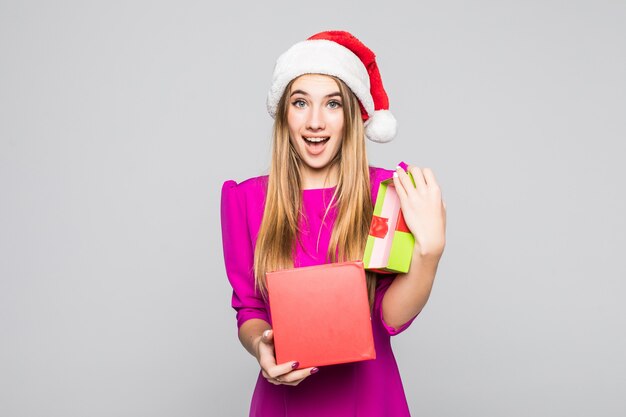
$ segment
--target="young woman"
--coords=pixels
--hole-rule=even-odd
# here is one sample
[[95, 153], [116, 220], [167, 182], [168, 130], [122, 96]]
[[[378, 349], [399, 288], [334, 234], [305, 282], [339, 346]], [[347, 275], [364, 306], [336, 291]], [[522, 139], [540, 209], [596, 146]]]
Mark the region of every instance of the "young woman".
[[[223, 184], [221, 208], [224, 255], [227, 274], [233, 289], [232, 306], [236, 310], [240, 341], [261, 366], [250, 408], [250, 416], [409, 416], [409, 410], [389, 338], [408, 328], [427, 302], [445, 243], [445, 208], [439, 187], [431, 169], [409, 166], [415, 187], [404, 169], [388, 170], [368, 166], [364, 138], [382, 142], [390, 141], [395, 134], [395, 120], [388, 110], [388, 102], [373, 53], [350, 33], [339, 31], [321, 32], [291, 47], [277, 61], [267, 103], [270, 114], [275, 117], [272, 157], [269, 175], [249, 179], [238, 184], [230, 179]], [[404, 218], [416, 241], [409, 273], [394, 275], [366, 273], [377, 359], [346, 364], [300, 369], [298, 361], [276, 364], [264, 273], [280, 269], [362, 259], [373, 212], [373, 206], [380, 182], [391, 177], [400, 198]]]

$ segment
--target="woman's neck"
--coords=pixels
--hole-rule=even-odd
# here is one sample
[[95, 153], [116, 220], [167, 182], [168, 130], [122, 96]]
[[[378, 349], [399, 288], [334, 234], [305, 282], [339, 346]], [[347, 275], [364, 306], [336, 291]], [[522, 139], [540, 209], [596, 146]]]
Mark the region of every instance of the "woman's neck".
[[336, 186], [338, 181], [338, 170], [336, 166], [321, 168], [323, 169], [317, 169], [306, 166], [301, 168], [301, 189], [313, 189], [328, 188]]

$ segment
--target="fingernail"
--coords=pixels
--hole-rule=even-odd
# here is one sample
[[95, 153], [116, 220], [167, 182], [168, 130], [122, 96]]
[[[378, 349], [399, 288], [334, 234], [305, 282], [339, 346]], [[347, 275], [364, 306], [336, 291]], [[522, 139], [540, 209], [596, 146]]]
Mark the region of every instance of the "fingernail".
[[298, 363], [297, 361], [292, 364], [292, 369], [296, 369], [299, 365], [299, 361]]
[[263, 332], [263, 335], [266, 339], [269, 335], [270, 331], [269, 329]]
[[399, 176], [397, 171], [394, 171], [393, 176], [394, 178], [398, 178], [398, 176]]
[[312, 369], [311, 368], [310, 374], [314, 374], [318, 372], [320, 370], [316, 367]]
[[405, 170], [400, 166], [399, 165], [395, 168], [398, 170], [398, 169], [401, 170]]

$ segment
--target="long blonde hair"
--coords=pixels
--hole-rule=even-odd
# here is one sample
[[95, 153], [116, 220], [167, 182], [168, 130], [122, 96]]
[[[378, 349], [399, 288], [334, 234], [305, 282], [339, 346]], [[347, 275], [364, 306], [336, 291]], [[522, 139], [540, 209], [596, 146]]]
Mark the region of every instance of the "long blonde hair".
[[[300, 158], [290, 140], [287, 119], [289, 102], [288, 98], [294, 81], [293, 79], [286, 88], [278, 104], [273, 133], [273, 146], [265, 208], [257, 239], [254, 258], [255, 287], [266, 298], [265, 272], [294, 267], [293, 262], [298, 235], [298, 222], [302, 210], [301, 193]], [[362, 259], [373, 212], [371, 197], [369, 171], [364, 136], [364, 129], [359, 103], [353, 93], [340, 79], [331, 76], [338, 85], [343, 105], [344, 122], [342, 143], [337, 155], [329, 164], [338, 167], [338, 182], [326, 213], [333, 207], [338, 208], [328, 247], [327, 260], [331, 262], [338, 262]], [[375, 274], [367, 271], [366, 275], [370, 307], [372, 307], [375, 287]]]

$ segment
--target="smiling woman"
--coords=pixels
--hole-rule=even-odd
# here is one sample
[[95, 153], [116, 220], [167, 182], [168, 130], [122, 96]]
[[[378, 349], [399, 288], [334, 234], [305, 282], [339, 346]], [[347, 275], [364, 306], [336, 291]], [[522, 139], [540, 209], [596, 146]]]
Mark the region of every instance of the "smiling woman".
[[[388, 101], [372, 51], [346, 31], [323, 32], [293, 46], [278, 58], [267, 102], [269, 113], [275, 118], [269, 175], [249, 179], [238, 184], [230, 179], [222, 187], [222, 232], [227, 276], [233, 288], [232, 306], [236, 310], [240, 342], [258, 361], [260, 368], [250, 408], [250, 416], [361, 416], [409, 416], [409, 410], [389, 338], [408, 328], [428, 299], [444, 241], [445, 211], [438, 186], [430, 170], [408, 167], [416, 182], [415, 187], [403, 169], [389, 170], [368, 166], [365, 138], [380, 142], [390, 141], [395, 134], [395, 120], [388, 110]], [[300, 368], [298, 358], [277, 364], [273, 342], [272, 320], [267, 299], [266, 273], [282, 269], [362, 259], [373, 213], [373, 204], [381, 181], [393, 176], [406, 222], [416, 240], [410, 271], [400, 275], [382, 275], [367, 271], [366, 281], [376, 359], [321, 367]], [[354, 294], [332, 294], [342, 300], [348, 300]]]

